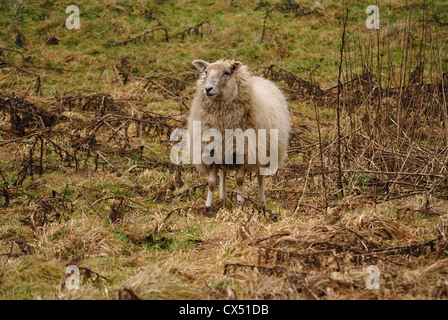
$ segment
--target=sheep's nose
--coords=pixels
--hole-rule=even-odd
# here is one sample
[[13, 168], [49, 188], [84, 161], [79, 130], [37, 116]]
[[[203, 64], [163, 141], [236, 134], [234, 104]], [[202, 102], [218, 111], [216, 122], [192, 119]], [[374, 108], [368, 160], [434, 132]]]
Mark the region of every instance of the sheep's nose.
[[206, 85], [205, 90], [207, 94], [210, 93], [211, 90], [213, 90], [213, 86], [207, 86]]

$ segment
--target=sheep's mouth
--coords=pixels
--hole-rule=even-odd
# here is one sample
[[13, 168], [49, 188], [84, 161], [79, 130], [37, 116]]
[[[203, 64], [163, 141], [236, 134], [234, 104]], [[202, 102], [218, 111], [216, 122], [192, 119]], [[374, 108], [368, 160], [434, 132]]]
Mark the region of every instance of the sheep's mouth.
[[209, 98], [215, 98], [219, 96], [218, 93], [213, 93], [209, 92], [204, 94]]

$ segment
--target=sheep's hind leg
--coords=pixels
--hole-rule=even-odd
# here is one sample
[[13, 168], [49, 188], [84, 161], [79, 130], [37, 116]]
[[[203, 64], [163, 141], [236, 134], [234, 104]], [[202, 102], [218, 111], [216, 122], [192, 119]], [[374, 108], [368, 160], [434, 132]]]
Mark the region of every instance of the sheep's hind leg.
[[226, 180], [227, 170], [225, 169], [220, 169], [219, 173], [220, 177], [220, 200], [225, 201], [226, 199]]
[[266, 201], [265, 198], [265, 180], [266, 177], [267, 176], [258, 174], [257, 178], [258, 182], [258, 186], [259, 202], [260, 205], [263, 209], [265, 206]]
[[217, 170], [215, 166], [213, 166], [209, 173], [208, 187], [208, 191], [206, 203], [206, 207], [210, 208], [212, 205], [213, 201], [214, 191], [216, 187], [217, 177]]
[[238, 169], [235, 176], [237, 188], [236, 205], [237, 209], [242, 209], [243, 205], [243, 186], [245, 173], [244, 169]]

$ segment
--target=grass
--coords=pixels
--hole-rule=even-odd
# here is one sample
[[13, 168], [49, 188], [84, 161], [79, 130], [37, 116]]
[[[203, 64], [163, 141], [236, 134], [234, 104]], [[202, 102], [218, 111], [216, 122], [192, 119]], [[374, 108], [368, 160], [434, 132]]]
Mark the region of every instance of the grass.
[[[261, 40], [266, 9], [251, 1], [98, 1], [81, 4], [81, 30], [67, 30], [65, 25], [67, 1], [42, 0], [30, 2], [0, 0], [0, 174], [0, 299], [117, 299], [125, 288], [144, 299], [447, 299], [446, 201], [443, 186], [428, 178], [403, 179], [387, 174], [357, 173], [345, 176], [346, 197], [337, 197], [335, 174], [320, 175], [318, 129], [314, 105], [316, 97], [289, 98], [294, 140], [286, 167], [267, 181], [267, 212], [248, 202], [243, 210], [235, 210], [233, 201], [217, 202], [213, 212], [203, 211], [206, 179], [189, 167], [178, 168], [168, 165], [171, 145], [167, 142], [171, 128], [183, 125], [194, 88], [195, 72], [190, 64], [193, 59], [214, 60], [225, 57], [242, 61], [258, 74], [274, 63], [325, 88], [336, 85], [345, 4], [337, 1], [300, 1], [307, 13], [273, 10], [266, 20], [265, 33]], [[418, 62], [421, 20], [446, 11], [445, 1], [411, 1], [381, 1], [381, 60], [383, 81], [395, 87], [404, 73], [407, 78]], [[376, 103], [362, 102], [356, 111], [343, 110], [342, 134], [352, 136], [355, 127], [360, 133], [357, 153], [355, 141], [347, 139], [344, 166], [349, 171], [362, 161], [355, 157], [374, 148], [366, 143], [366, 135], [385, 151], [381, 156], [361, 163], [376, 170], [391, 171], [387, 152], [397, 145], [389, 127], [369, 132], [362, 126], [372, 124], [363, 118]], [[360, 72], [364, 62], [372, 66], [373, 81], [377, 81], [376, 32], [364, 30], [368, 1], [349, 2], [348, 40], [344, 58], [344, 82]], [[5, 98], [15, 94], [59, 116], [47, 137], [68, 152], [64, 153], [43, 136], [43, 174], [39, 174], [41, 140], [35, 136], [24, 138], [13, 132]], [[438, 152], [443, 155], [443, 127], [437, 114], [443, 102], [437, 100], [429, 110], [413, 109], [422, 122], [417, 130], [415, 144], [401, 151], [416, 163], [401, 162], [398, 151], [393, 155], [404, 171], [426, 166], [413, 158], [435, 149], [430, 173], [438, 173]], [[429, 21], [422, 51], [426, 59], [425, 79], [436, 84], [440, 67], [446, 72], [446, 26]], [[336, 127], [335, 100], [328, 100], [318, 106], [327, 170], [334, 170]], [[83, 142], [99, 118], [110, 115], [143, 117], [151, 124], [143, 131], [134, 123], [124, 129], [115, 117], [98, 129], [93, 143]], [[182, 79], [189, 74], [186, 87], [173, 95], [140, 79], [162, 74]], [[365, 289], [365, 266], [376, 264], [382, 272], [380, 290]], [[68, 290], [65, 285], [68, 264], [82, 268], [80, 290]], [[159, 26], [167, 28], [171, 41], [163, 42], [163, 33], [155, 32], [142, 41], [114, 47], [109, 45], [135, 37]], [[112, 96], [114, 109], [101, 110], [105, 103], [85, 98], [97, 92]], [[381, 102], [393, 121], [400, 100], [393, 98]], [[252, 174], [245, 187], [248, 198], [256, 200], [256, 179]], [[175, 36], [204, 21], [201, 35]], [[383, 181], [415, 184], [416, 188], [397, 184], [388, 194]], [[156, 82], [169, 91], [177, 90], [167, 79]], [[29, 134], [39, 132], [38, 123], [24, 129]], [[229, 197], [235, 186], [233, 173], [228, 182]], [[346, 101], [357, 94], [355, 87], [349, 87]], [[25, 37], [25, 44], [15, 42], [19, 30]], [[404, 36], [410, 37], [409, 51], [404, 50]], [[413, 128], [405, 123], [402, 130], [410, 136]], [[40, 76], [41, 92], [36, 92], [36, 74]], [[59, 44], [47, 44], [50, 37], [57, 37]], [[132, 75], [125, 85], [125, 74], [118, 67]], [[282, 79], [276, 82], [285, 89], [289, 88]], [[19, 138], [18, 142], [2, 145], [6, 141]], [[406, 25], [412, 25], [412, 32], [406, 34]], [[327, 180], [327, 189], [322, 188], [322, 178]], [[165, 122], [168, 129], [155, 130]], [[416, 190], [422, 191], [410, 196], [402, 196]], [[149, 111], [160, 117], [151, 120]], [[33, 144], [37, 150], [29, 157]], [[25, 167], [30, 158], [34, 165]], [[77, 162], [66, 155], [76, 155]]]
[[[320, 13], [297, 17], [294, 13], [285, 14], [274, 10], [267, 24], [266, 42], [260, 43], [264, 12], [262, 8], [255, 10], [256, 6], [252, 1], [242, 1], [237, 4], [229, 2], [217, 2], [210, 4], [203, 1], [190, 2], [187, 7], [173, 1], [157, 5], [152, 2], [138, 1], [127, 2], [117, 1], [100, 1], [81, 5], [82, 27], [78, 30], [65, 28], [65, 8], [70, 2], [58, 2], [38, 1], [31, 4], [23, 4], [18, 11], [13, 0], [10, 6], [5, 5], [0, 23], [5, 26], [0, 33], [4, 46], [14, 47], [16, 31], [21, 30], [27, 40], [25, 47], [28, 52], [34, 52], [32, 64], [49, 68], [62, 68], [69, 71], [66, 77], [52, 70], [45, 70], [43, 90], [45, 95], [68, 91], [76, 87], [102, 92], [114, 91], [110, 81], [96, 81], [103, 70], [105, 79], [111, 77], [110, 68], [115, 59], [126, 56], [134, 67], [133, 73], [147, 74], [153, 70], [179, 72], [190, 71], [190, 62], [199, 56], [206, 60], [214, 60], [221, 57], [238, 58], [253, 68], [263, 64], [282, 62], [283, 67], [292, 70], [317, 64], [321, 65], [316, 74], [323, 82], [332, 83], [337, 70], [336, 65], [340, 34], [339, 25], [342, 18], [342, 6], [331, 1], [322, 1]], [[164, 43], [159, 41], [161, 35], [154, 35], [156, 41], [148, 41], [121, 47], [109, 47], [108, 44], [141, 34], [163, 23], [172, 35], [213, 16], [213, 27], [203, 29], [210, 36], [202, 38], [190, 37], [180, 41]], [[405, 17], [405, 13], [386, 3], [381, 14], [385, 27], [399, 19]], [[362, 24], [366, 17], [365, 10], [368, 0], [351, 5], [350, 18], [354, 24]], [[419, 7], [412, 1], [408, 9], [416, 20], [419, 16]], [[57, 36], [61, 45], [42, 45], [51, 36]], [[310, 9], [314, 1], [306, 1], [302, 4]], [[239, 21], [244, 21], [245, 28], [240, 28]], [[150, 12], [156, 20], [147, 19]], [[443, 2], [436, 5], [443, 7]]]

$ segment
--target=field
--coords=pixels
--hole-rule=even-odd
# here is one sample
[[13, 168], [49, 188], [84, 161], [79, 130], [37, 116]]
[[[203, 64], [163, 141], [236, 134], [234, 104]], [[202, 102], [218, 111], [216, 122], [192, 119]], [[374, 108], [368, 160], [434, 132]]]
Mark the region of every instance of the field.
[[[0, 0], [0, 299], [428, 299], [448, 299], [448, 189], [447, 172], [448, 150], [448, 5], [445, 1], [413, 0], [379, 1], [380, 29], [368, 29], [366, 8], [376, 1], [282, 0], [260, 1], [146, 0], [124, 1], [24, 1]], [[194, 59], [213, 61], [224, 58], [242, 61], [254, 74], [266, 77], [276, 83], [288, 98], [293, 126], [286, 164], [266, 181], [267, 208], [258, 207], [256, 176], [246, 175], [244, 209], [236, 210], [234, 172], [228, 180], [228, 201], [220, 203], [216, 192], [213, 210], [204, 210], [207, 178], [188, 165], [174, 165], [170, 160], [170, 132], [185, 125], [198, 74], [191, 64]], [[66, 28], [69, 4], [80, 8], [80, 29]], [[79, 270], [79, 289], [71, 289], [73, 275], [66, 271], [74, 266]]]

